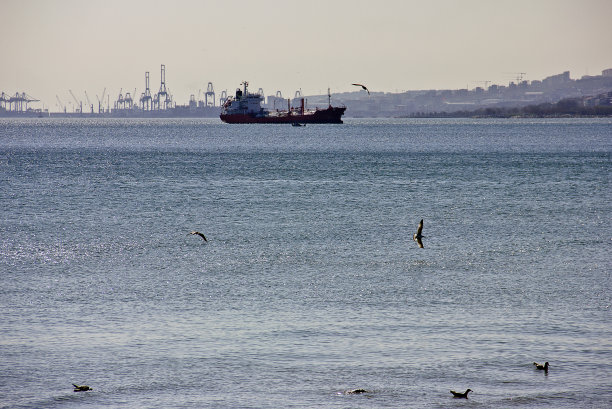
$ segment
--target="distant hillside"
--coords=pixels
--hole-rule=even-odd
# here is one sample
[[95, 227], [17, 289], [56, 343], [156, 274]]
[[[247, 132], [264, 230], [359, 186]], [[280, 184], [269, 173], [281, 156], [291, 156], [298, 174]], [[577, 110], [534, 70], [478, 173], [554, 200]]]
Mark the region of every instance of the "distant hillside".
[[[344, 104], [347, 108], [346, 117], [398, 117], [429, 116], [463, 116], [467, 115], [500, 116], [529, 115], [538, 116], [573, 115], [594, 116], [609, 115], [606, 100], [608, 93], [612, 92], [612, 68], [595, 76], [585, 76], [579, 79], [572, 79], [568, 71], [539, 80], [510, 82], [507, 86], [491, 85], [486, 88], [478, 87], [473, 89], [408, 91], [399, 93], [391, 93], [375, 92], [371, 90], [371, 94], [361, 91], [332, 95], [332, 104]], [[309, 103], [327, 103], [327, 97], [308, 97]]]
[[601, 94], [595, 97], [577, 98], [571, 98], [563, 99], [556, 103], [545, 103], [520, 107], [481, 108], [474, 110], [467, 110], [447, 112], [421, 113], [416, 113], [408, 117], [491, 117], [499, 118], [520, 117], [535, 117], [539, 118], [548, 117], [612, 117], [612, 92], [604, 94]]

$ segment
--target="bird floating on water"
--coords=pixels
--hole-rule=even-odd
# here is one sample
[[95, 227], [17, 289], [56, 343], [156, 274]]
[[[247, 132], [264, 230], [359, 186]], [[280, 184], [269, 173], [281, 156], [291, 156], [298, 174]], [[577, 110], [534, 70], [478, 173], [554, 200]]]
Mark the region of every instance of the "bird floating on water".
[[549, 362], [545, 362], [543, 365], [536, 362], [533, 362], [533, 365], [537, 367], [535, 368], [538, 370], [544, 370], [547, 374], [549, 366]]
[[190, 235], [196, 235], [200, 236], [203, 240], [207, 242], [207, 240], [204, 234], [198, 231], [193, 231], [188, 234]]
[[450, 391], [453, 395], [454, 398], [463, 398], [468, 399], [468, 393], [472, 391], [471, 389], [467, 389], [464, 393], [457, 392], [452, 390]]
[[422, 235], [423, 223], [423, 219], [422, 219], [419, 224], [417, 230], [418, 231], [414, 234], [413, 235], [413, 240], [417, 242], [420, 248], [424, 248], [423, 244], [421, 239], [425, 236]]
[[358, 394], [367, 393], [368, 391], [364, 389], [352, 389], [354, 390], [349, 390], [344, 393], [348, 394]]
[[366, 86], [362, 84], [357, 83], [353, 83], [350, 85], [358, 86], [362, 87], [362, 89], [367, 91], [368, 95], [370, 95], [370, 92]]
[[73, 384], [74, 388], [74, 392], [89, 391], [93, 390], [93, 389], [86, 385], [79, 385]]

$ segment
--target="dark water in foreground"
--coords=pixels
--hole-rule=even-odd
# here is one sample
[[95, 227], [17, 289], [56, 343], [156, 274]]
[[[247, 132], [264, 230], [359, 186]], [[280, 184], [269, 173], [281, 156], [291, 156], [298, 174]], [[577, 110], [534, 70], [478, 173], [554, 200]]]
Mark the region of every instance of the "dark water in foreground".
[[[352, 120], [343, 125], [275, 126], [224, 125], [216, 121], [155, 121], [1, 120], [0, 125], [0, 407], [5, 408], [545, 408], [604, 408], [612, 402], [612, 237], [611, 220], [612, 122], [608, 120]], [[425, 248], [420, 250], [411, 238], [420, 219], [424, 219]], [[474, 390], [468, 401], [453, 399], [448, 390]], [[532, 361], [550, 361], [549, 375], [533, 369]], [[71, 383], [91, 385], [93, 392], [73, 393]], [[365, 388], [367, 395], [344, 395], [343, 390]], [[210, 241], [187, 235], [190, 230], [203, 231]]]

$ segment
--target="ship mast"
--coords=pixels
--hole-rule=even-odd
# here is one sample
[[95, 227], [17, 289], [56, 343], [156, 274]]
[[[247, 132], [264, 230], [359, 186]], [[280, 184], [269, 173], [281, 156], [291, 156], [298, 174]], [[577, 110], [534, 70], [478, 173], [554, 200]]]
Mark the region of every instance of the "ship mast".
[[331, 98], [330, 89], [328, 86], [328, 102], [330, 108], [331, 106]]

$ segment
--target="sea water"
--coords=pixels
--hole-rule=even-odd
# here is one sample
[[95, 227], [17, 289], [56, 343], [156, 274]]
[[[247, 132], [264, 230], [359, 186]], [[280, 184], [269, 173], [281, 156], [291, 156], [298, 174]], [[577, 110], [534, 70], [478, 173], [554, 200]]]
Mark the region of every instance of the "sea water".
[[[0, 408], [604, 408], [612, 403], [612, 188], [612, 121], [608, 119], [346, 120], [344, 125], [228, 125], [216, 120], [88, 120], [31, 119], [0, 121]], [[422, 250], [412, 239], [421, 218], [424, 222]], [[468, 400], [453, 398], [449, 391], [473, 389]], [[89, 385], [94, 391], [73, 393], [72, 383]], [[533, 361], [550, 363], [548, 374], [534, 368]], [[194, 230], [204, 233], [208, 241], [187, 233]], [[345, 394], [351, 389], [366, 389], [366, 394]]]

